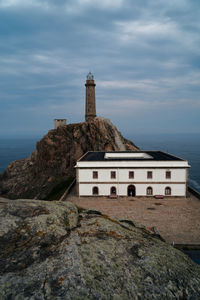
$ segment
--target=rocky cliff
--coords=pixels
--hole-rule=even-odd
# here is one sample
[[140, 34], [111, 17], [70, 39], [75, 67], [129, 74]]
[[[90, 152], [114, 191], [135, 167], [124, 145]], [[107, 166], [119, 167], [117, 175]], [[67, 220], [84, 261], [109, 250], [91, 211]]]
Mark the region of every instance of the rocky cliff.
[[86, 122], [75, 124], [70, 124], [64, 127], [61, 127], [55, 130], [50, 130], [36, 145], [37, 150], [33, 152], [32, 156], [25, 159], [12, 162], [0, 177], [0, 194], [12, 199], [21, 198], [34, 198], [43, 199], [48, 198], [52, 191], [67, 186], [67, 185], [75, 174], [74, 167], [76, 160], [80, 158], [84, 153], [90, 150], [100, 151], [103, 150], [139, 150], [131, 141], [126, 140], [109, 120], [102, 118], [97, 118], [91, 122]]
[[12, 200], [0, 199], [0, 299], [4, 300], [13, 299], [35, 299], [42, 300], [63, 299], [67, 300], [82, 299], [112, 299], [116, 300], [125, 299], [159, 299], [183, 299], [200, 300], [200, 267], [194, 263], [185, 255], [159, 239], [155, 234], [151, 233], [143, 227], [126, 220], [118, 221], [96, 211], [80, 210], [73, 204], [69, 202], [54, 202], [34, 200]]

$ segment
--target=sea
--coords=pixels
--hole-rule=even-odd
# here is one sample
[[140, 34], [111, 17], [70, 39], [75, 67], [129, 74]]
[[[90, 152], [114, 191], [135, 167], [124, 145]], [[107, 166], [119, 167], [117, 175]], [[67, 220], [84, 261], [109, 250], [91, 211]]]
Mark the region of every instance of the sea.
[[189, 173], [189, 185], [200, 193], [200, 133], [192, 133], [190, 134], [169, 134], [137, 135], [129, 136], [129, 139], [135, 143], [141, 150], [160, 150], [174, 155], [184, 159], [188, 161], [190, 166]]
[[36, 142], [40, 140], [40, 138], [38, 137], [31, 137], [33, 138], [28, 137], [25, 137], [21, 138], [0, 138], [0, 173], [1, 173], [6, 169], [10, 162], [17, 160], [23, 159], [31, 155], [32, 153], [36, 148]]
[[[200, 133], [194, 133], [188, 134], [142, 134], [130, 135], [126, 137], [134, 142], [141, 150], [161, 150], [177, 156], [182, 158], [188, 160], [189, 164], [191, 167], [189, 171], [189, 185], [200, 193]], [[4, 171], [10, 162], [28, 157], [36, 148], [36, 142], [40, 140], [41, 137], [25, 137], [21, 138], [0, 138], [0, 174]], [[196, 263], [200, 264], [200, 250], [193, 252], [186, 252]]]
[[[153, 134], [131, 135], [127, 137], [131, 140], [142, 150], [161, 150], [177, 156], [182, 158], [188, 160], [191, 167], [189, 171], [189, 185], [199, 192], [200, 192], [200, 133], [196, 134]], [[36, 148], [36, 142], [40, 140], [41, 137], [27, 137], [22, 138], [0, 138], [0, 174], [4, 171], [10, 162], [28, 157]]]
[[[191, 167], [189, 171], [189, 185], [195, 189], [200, 193], [200, 133], [190, 134], [152, 134], [130, 135], [126, 137], [134, 142], [141, 150], [161, 150], [177, 156], [182, 158], [188, 160], [189, 164]], [[10, 162], [28, 157], [36, 148], [36, 144], [42, 137], [37, 136], [35, 137], [11, 138], [0, 138], [0, 174], [4, 171]]]

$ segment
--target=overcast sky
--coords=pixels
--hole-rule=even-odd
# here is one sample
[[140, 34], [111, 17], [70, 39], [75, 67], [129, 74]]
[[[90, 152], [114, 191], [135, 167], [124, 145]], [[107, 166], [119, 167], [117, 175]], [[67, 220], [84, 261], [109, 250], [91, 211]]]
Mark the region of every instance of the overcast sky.
[[94, 74], [96, 85], [97, 114], [109, 118], [125, 135], [132, 136], [136, 133], [179, 133], [200, 132], [200, 0], [194, 0], [14, 0], [0, 0], [0, 136], [7, 135], [42, 135], [53, 127], [53, 118], [66, 118], [68, 123], [84, 121], [85, 107], [85, 83], [86, 75], [90, 71]]

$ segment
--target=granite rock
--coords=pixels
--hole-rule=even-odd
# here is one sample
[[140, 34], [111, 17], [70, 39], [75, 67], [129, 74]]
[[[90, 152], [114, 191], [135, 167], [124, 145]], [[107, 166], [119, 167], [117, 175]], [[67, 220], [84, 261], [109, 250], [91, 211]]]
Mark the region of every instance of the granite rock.
[[200, 267], [191, 261], [189, 257], [164, 242], [155, 235], [144, 228], [126, 220], [121, 221], [111, 218], [96, 211], [79, 209], [73, 204], [69, 202], [54, 202], [35, 200], [8, 200], [0, 198], [0, 300], [17, 299], [44, 299], [48, 300], [57, 299], [145, 299], [200, 299]]

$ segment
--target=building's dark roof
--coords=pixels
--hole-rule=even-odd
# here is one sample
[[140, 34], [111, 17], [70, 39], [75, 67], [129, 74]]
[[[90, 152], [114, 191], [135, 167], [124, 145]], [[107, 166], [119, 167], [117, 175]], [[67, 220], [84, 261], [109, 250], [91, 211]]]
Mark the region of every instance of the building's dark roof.
[[[153, 161], [151, 160], [158, 161], [184, 161], [184, 160], [180, 158], [164, 152], [160, 151], [112, 151], [90, 151], [92, 152], [88, 152], [78, 161]], [[119, 158], [104, 158], [105, 153], [145, 153], [151, 156], [153, 158], [123, 158], [125, 157]]]

